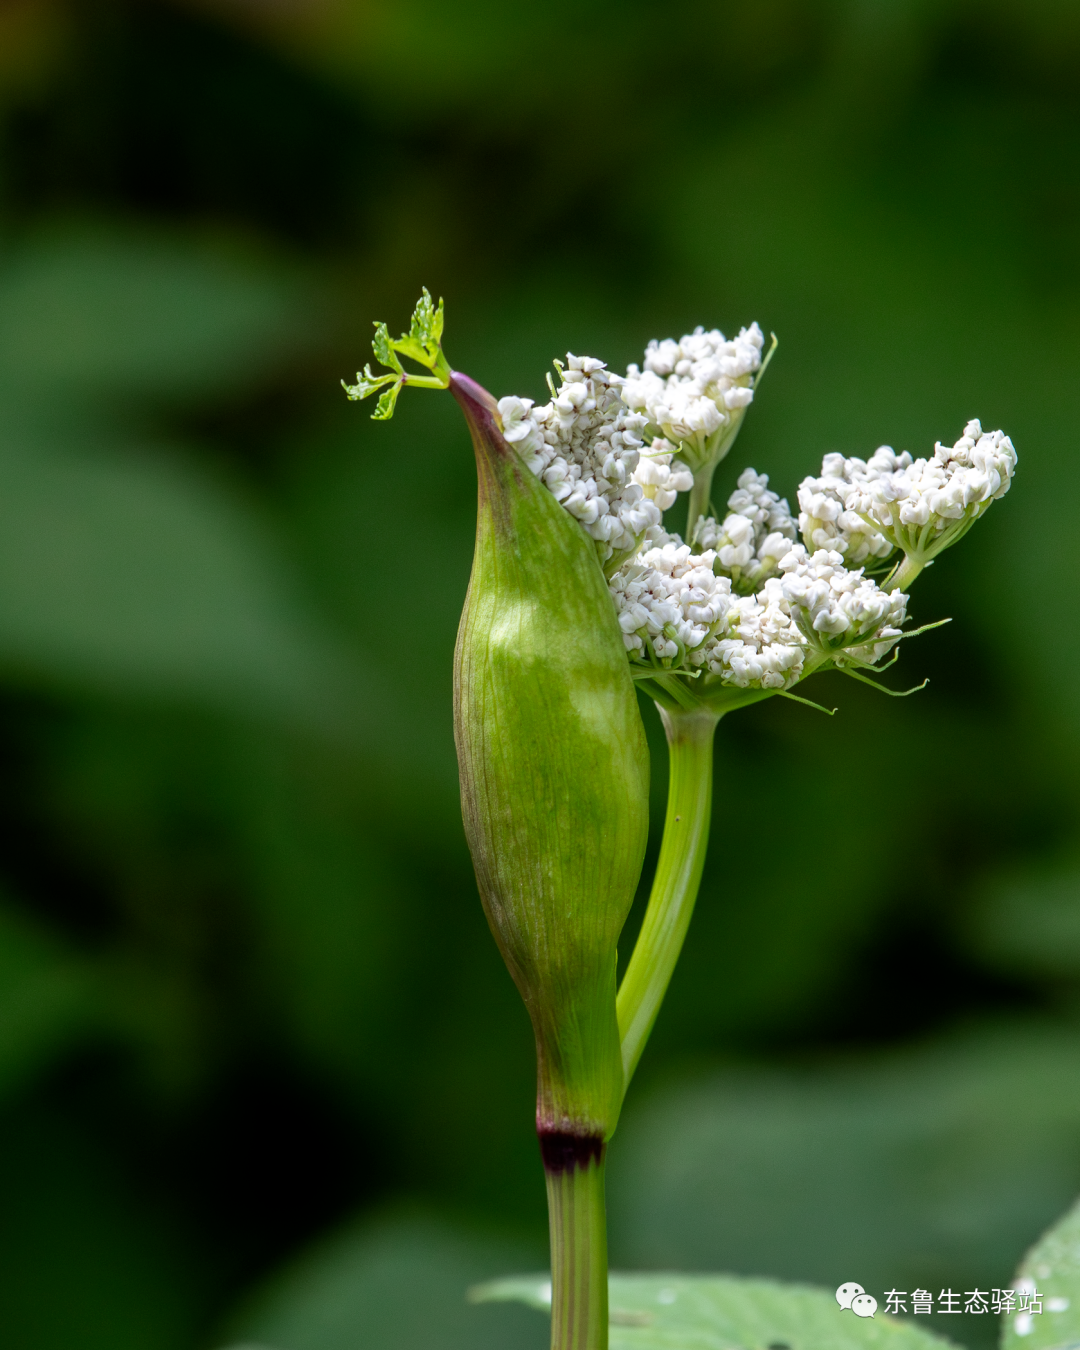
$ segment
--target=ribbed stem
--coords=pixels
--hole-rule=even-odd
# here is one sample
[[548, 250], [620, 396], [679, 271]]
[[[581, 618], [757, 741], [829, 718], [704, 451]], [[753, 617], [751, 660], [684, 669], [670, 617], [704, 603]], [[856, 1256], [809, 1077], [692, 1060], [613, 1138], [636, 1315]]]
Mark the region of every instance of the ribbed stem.
[[904, 559], [900, 562], [884, 584], [888, 590], [899, 589], [906, 592], [916, 579], [924, 568], [925, 563], [916, 560], [910, 555], [905, 555]]
[[617, 1006], [624, 1071], [624, 1090], [633, 1075], [660, 1008], [684, 942], [698, 892], [707, 846], [711, 815], [713, 742], [719, 715], [706, 709], [676, 712], [660, 708], [669, 744], [669, 782], [667, 812], [659, 860], [643, 925], [618, 993]]
[[575, 1148], [564, 1149], [561, 1160], [542, 1139], [549, 1212], [552, 1285], [551, 1350], [608, 1350], [608, 1285], [604, 1172], [604, 1146], [601, 1140], [579, 1140]]
[[689, 494], [687, 522], [685, 540], [690, 544], [693, 540], [695, 527], [699, 519], [709, 514], [713, 476], [718, 461], [715, 461], [694, 474], [693, 486]]

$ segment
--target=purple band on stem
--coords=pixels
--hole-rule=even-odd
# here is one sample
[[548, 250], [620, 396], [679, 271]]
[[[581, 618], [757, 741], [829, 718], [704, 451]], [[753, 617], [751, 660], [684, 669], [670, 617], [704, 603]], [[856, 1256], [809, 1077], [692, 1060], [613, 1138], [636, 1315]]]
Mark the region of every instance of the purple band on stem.
[[598, 1165], [603, 1161], [605, 1146], [603, 1137], [546, 1131], [537, 1133], [544, 1167], [549, 1174], [569, 1172], [575, 1169], [584, 1169], [592, 1163]]

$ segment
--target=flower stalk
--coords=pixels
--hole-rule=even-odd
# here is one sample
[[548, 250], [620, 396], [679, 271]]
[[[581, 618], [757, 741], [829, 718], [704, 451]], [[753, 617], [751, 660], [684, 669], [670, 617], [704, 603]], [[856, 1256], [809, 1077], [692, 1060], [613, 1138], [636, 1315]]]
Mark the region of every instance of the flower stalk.
[[712, 515], [711, 498], [713, 478], [719, 461], [713, 461], [695, 473], [693, 484], [688, 497], [688, 512], [686, 532], [686, 539], [694, 540], [699, 522]]
[[905, 554], [890, 574], [885, 584], [890, 589], [905, 591], [912, 585], [924, 569], [927, 563], [921, 560], [916, 555]]
[[662, 845], [647, 909], [631, 958], [618, 991], [617, 1007], [625, 1084], [630, 1082], [662, 1004], [686, 936], [698, 892], [707, 849], [712, 806], [713, 746], [719, 714], [707, 708], [672, 711], [658, 705], [665, 729], [669, 751], [669, 789]]

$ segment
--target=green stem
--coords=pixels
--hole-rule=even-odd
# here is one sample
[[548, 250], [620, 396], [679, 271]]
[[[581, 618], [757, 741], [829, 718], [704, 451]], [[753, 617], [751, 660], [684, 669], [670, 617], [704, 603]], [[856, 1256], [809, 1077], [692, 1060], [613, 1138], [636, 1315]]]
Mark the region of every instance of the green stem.
[[906, 553], [904, 557], [887, 579], [883, 588], [888, 590], [899, 589], [906, 592], [917, 578], [927, 564]]
[[406, 372], [401, 377], [401, 383], [417, 387], [430, 388], [445, 390], [448, 386], [448, 380], [444, 379], [439, 375], [424, 376]]
[[660, 707], [669, 745], [669, 784], [667, 810], [659, 860], [643, 925], [618, 993], [617, 1008], [624, 1069], [624, 1090], [632, 1077], [657, 1016], [680, 953], [695, 904], [706, 852], [711, 816], [713, 741], [719, 714], [708, 710], [674, 711]]
[[718, 462], [715, 460], [704, 468], [695, 473], [693, 485], [689, 495], [688, 512], [685, 541], [690, 544], [693, 539], [695, 526], [700, 518], [709, 515], [713, 476]]
[[552, 1284], [551, 1350], [608, 1350], [608, 1284], [604, 1174], [604, 1145], [598, 1141], [591, 1157], [572, 1160], [566, 1166], [547, 1166], [545, 1171], [548, 1196]]

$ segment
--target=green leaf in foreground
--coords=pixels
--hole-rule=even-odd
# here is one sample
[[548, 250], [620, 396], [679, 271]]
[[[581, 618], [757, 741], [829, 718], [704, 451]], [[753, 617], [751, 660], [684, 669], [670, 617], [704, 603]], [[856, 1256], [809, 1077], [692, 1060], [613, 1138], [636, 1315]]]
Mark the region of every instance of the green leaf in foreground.
[[[804, 1286], [726, 1276], [690, 1276], [664, 1273], [645, 1275], [610, 1275], [610, 1350], [865, 1350], [871, 1346], [893, 1350], [940, 1350], [951, 1343], [910, 1324], [878, 1312], [873, 1318], [861, 1319], [839, 1308], [831, 1292]], [[506, 1278], [476, 1287], [469, 1292], [473, 1302], [521, 1301], [543, 1312], [550, 1309], [551, 1286], [546, 1274]]]
[[1003, 1318], [1002, 1350], [1069, 1350], [1080, 1345], [1080, 1201], [1060, 1221], [1046, 1232], [1025, 1256], [1017, 1272], [1016, 1286], [1021, 1289], [1037, 1288], [1042, 1313], [1015, 1313]]

